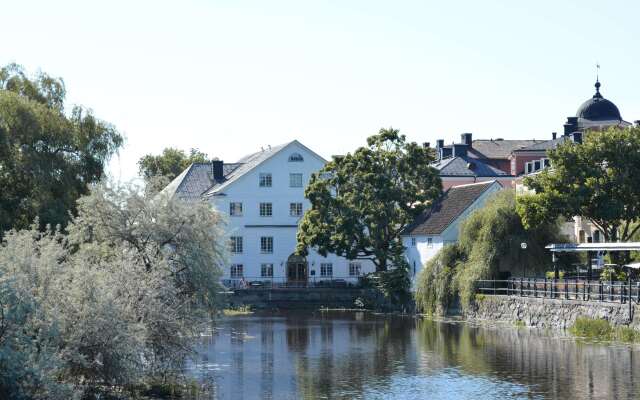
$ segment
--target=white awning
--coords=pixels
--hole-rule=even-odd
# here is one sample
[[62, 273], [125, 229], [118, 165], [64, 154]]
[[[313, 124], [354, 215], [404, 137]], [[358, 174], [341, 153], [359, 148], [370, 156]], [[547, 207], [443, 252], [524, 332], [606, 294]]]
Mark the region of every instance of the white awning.
[[640, 242], [627, 242], [625, 243], [572, 243], [550, 244], [545, 247], [552, 252], [576, 252], [599, 251], [640, 251]]

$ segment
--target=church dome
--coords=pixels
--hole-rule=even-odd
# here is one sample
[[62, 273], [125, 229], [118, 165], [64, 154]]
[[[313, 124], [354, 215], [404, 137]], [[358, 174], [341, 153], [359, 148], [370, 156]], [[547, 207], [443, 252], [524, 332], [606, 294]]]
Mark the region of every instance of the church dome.
[[587, 120], [594, 121], [613, 121], [611, 120], [623, 121], [619, 110], [614, 103], [604, 98], [600, 93], [599, 89], [601, 85], [598, 80], [595, 85], [596, 89], [596, 92], [592, 98], [584, 102], [579, 108], [576, 114], [576, 117]]

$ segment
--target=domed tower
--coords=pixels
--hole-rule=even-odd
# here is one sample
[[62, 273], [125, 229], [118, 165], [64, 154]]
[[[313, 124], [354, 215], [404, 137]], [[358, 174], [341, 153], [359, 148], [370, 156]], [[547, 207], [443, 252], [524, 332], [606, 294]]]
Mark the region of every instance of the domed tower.
[[600, 92], [601, 83], [597, 80], [595, 84], [596, 91], [594, 95], [580, 106], [577, 111], [575, 117], [568, 117], [564, 127], [564, 134], [568, 135], [574, 132], [583, 132], [588, 129], [602, 129], [611, 126], [618, 126], [622, 127], [631, 125], [630, 123], [623, 120], [617, 106], [609, 100], [604, 98]]

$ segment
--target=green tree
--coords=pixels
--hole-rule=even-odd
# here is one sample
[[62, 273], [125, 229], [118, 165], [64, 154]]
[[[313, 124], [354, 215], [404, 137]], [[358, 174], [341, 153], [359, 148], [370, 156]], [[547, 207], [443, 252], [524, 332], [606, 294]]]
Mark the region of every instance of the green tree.
[[140, 158], [138, 162], [139, 174], [146, 180], [160, 176], [166, 177], [169, 181], [174, 179], [192, 163], [201, 163], [210, 161], [207, 154], [201, 152], [197, 149], [191, 149], [188, 155], [182, 150], [174, 148], [165, 148], [161, 155], [156, 155], [148, 154]]
[[607, 130], [587, 132], [583, 144], [566, 142], [549, 152], [552, 168], [545, 170], [533, 177], [525, 178], [524, 183], [536, 193], [518, 198], [518, 210], [526, 227], [534, 227], [546, 221], [554, 221], [559, 215], [568, 218], [579, 215], [589, 220], [601, 231], [607, 241], [629, 241], [640, 227], [640, 158], [640, 128], [611, 128]]
[[378, 272], [386, 271], [389, 266], [406, 266], [400, 233], [441, 194], [442, 189], [438, 171], [430, 166], [435, 155], [433, 150], [405, 140], [405, 136], [393, 129], [381, 129], [379, 134], [367, 138], [367, 146], [359, 148], [352, 154], [336, 157], [318, 172], [312, 175], [304, 195], [311, 201], [311, 207], [305, 214], [299, 226], [297, 237], [299, 252], [305, 253], [308, 247], [316, 248], [320, 254], [334, 253], [349, 259], [367, 259], [374, 263]]
[[37, 216], [42, 227], [47, 224], [64, 226], [69, 221], [69, 211], [74, 211], [76, 199], [88, 192], [88, 185], [102, 179], [107, 160], [122, 146], [123, 139], [113, 126], [94, 117], [91, 111], [80, 106], [73, 107], [69, 113], [65, 115], [64, 104], [66, 92], [63, 81], [41, 73], [30, 79], [19, 65], [11, 64], [0, 69], [0, 232], [13, 228], [28, 228]]

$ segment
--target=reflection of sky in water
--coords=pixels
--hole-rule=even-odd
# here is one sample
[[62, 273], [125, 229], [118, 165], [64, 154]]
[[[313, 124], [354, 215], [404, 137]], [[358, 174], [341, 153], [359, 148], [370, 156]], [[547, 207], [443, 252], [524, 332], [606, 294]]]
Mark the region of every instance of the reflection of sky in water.
[[412, 318], [386, 318], [360, 314], [340, 313], [336, 314], [309, 313], [283, 316], [239, 316], [219, 321], [217, 327], [198, 339], [197, 356], [188, 366], [190, 375], [211, 383], [218, 399], [306, 399], [325, 398], [348, 399], [464, 399], [525, 398], [529, 399], [556, 398], [567, 399], [636, 398], [640, 393], [633, 371], [640, 366], [640, 353], [626, 346], [606, 346], [580, 343], [533, 330], [509, 328], [480, 328], [458, 323], [439, 323], [431, 321], [417, 321]]

